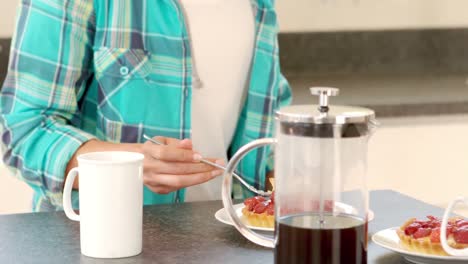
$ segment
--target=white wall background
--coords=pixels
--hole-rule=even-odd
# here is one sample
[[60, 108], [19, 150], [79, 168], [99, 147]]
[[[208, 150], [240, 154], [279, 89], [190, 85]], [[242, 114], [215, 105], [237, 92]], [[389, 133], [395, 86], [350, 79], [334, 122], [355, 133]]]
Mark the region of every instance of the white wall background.
[[449, 201], [459, 195], [468, 196], [468, 115], [453, 115], [451, 116], [439, 116], [411, 118], [390, 118], [381, 120], [382, 126], [371, 140], [369, 147], [369, 168], [368, 173], [370, 189], [393, 189], [407, 194], [429, 203], [445, 207]]
[[13, 33], [14, 23], [16, 15], [16, 8], [19, 2], [19, 0], [1, 0], [0, 9], [0, 38], [5, 37], [11, 37], [12, 33]]
[[468, 26], [468, 17], [465, 12], [468, 8], [468, 1], [464, 0], [277, 0], [277, 7], [282, 31], [322, 31], [376, 29], [432, 28], [449, 27], [464, 27]]
[[[464, 0], [276, 0], [279, 17], [282, 31], [324, 31], [366, 29], [386, 29], [419, 28], [462, 27], [468, 27], [468, 16], [466, 12], [468, 8], [468, 1]], [[15, 11], [18, 0], [1, 0], [0, 19], [0, 37], [12, 36]]]
[[0, 214], [22, 213], [31, 211], [32, 189], [30, 188], [24, 183], [11, 176], [10, 171], [0, 162]]

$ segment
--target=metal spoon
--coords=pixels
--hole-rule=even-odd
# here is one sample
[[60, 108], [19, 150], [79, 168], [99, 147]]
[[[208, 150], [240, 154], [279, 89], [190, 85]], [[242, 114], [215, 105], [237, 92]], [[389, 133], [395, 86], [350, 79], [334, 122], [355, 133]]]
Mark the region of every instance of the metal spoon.
[[[243, 185], [251, 191], [259, 195], [264, 196], [270, 196], [271, 192], [270, 191], [266, 192], [261, 190], [258, 190], [254, 187], [248, 184], [242, 177], [235, 173], [233, 173], [233, 175], [236, 179], [240, 181], [242, 185]], [[203, 159], [199, 161], [225, 171], [227, 169], [226, 168], [220, 165], [205, 159]], [[143, 135], [144, 138], [149, 141], [155, 144], [160, 145], [165, 145], [165, 144], [146, 135]]]

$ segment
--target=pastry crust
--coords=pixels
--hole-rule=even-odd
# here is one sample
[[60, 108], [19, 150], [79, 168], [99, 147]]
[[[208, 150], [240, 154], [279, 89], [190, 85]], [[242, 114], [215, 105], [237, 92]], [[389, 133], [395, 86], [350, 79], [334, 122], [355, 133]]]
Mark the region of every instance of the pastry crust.
[[[432, 242], [429, 236], [418, 238], [414, 238], [413, 236], [405, 234], [405, 228], [416, 220], [415, 218], [411, 218], [402, 225], [396, 232], [400, 239], [400, 243], [405, 249], [409, 251], [421, 253], [442, 256], [448, 256], [448, 255], [443, 248], [440, 242]], [[461, 249], [468, 248], [468, 244], [464, 244], [458, 243], [454, 240], [453, 234], [450, 234], [447, 239], [448, 244], [453, 248], [457, 249]], [[461, 218], [451, 218], [448, 222], [454, 222]]]
[[414, 252], [435, 255], [445, 256], [449, 255], [445, 252], [440, 243], [434, 243], [430, 241], [429, 237], [419, 238], [421, 239], [416, 239], [410, 236], [406, 235], [404, 231], [398, 228], [397, 233], [400, 239], [400, 242], [406, 250]]
[[245, 222], [252, 226], [259, 227], [270, 228], [274, 228], [274, 226], [275, 220], [274, 215], [268, 215], [267, 213], [263, 213], [259, 214], [254, 212], [249, 211], [245, 206], [242, 210], [243, 218]]

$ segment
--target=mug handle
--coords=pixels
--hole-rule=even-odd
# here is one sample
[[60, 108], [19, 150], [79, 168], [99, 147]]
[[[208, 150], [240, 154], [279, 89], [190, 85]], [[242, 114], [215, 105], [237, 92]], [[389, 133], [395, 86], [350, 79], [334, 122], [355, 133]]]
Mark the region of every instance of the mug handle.
[[274, 239], [269, 237], [258, 234], [247, 227], [237, 216], [236, 212], [233, 207], [232, 199], [231, 195], [232, 175], [240, 160], [249, 152], [254, 149], [259, 147], [276, 143], [276, 139], [272, 138], [263, 138], [251, 142], [245, 145], [241, 148], [236, 153], [231, 159], [227, 165], [223, 178], [222, 193], [222, 197], [224, 208], [226, 208], [229, 217], [238, 231], [245, 237], [252, 242], [265, 247], [274, 248]]
[[74, 212], [72, 205], [71, 199], [71, 195], [74, 181], [79, 172], [78, 168], [72, 168], [74, 169], [70, 170], [66, 179], [63, 192], [63, 205], [64, 211], [67, 217], [72, 220], [75, 221], [80, 221], [80, 216]]
[[455, 249], [451, 247], [448, 245], [447, 240], [447, 230], [448, 220], [451, 213], [454, 207], [459, 203], [463, 203], [468, 204], [468, 198], [465, 198], [460, 196], [451, 202], [447, 209], [445, 211], [442, 222], [440, 236], [440, 240], [443, 248], [449, 255], [456, 256], [468, 256], [468, 249]]

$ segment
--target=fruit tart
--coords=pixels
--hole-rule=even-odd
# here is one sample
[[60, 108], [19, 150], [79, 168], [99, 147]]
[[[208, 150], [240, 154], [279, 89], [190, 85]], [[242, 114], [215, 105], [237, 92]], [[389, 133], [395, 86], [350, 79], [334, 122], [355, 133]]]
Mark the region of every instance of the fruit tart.
[[274, 193], [272, 193], [271, 197], [267, 198], [259, 196], [249, 198], [244, 201], [244, 207], [242, 211], [243, 216], [242, 217], [248, 225], [258, 227], [270, 228], [274, 228]]
[[[410, 251], [421, 253], [436, 255], [446, 256], [448, 255], [444, 250], [440, 242], [440, 234], [441, 220], [433, 216], [427, 216], [427, 220], [417, 220], [416, 218], [412, 218], [407, 221], [396, 231], [404, 248]], [[450, 246], [456, 249], [461, 249], [468, 248], [468, 221], [461, 218], [452, 218], [448, 220], [447, 233], [447, 241]]]
[[261, 196], [257, 196], [249, 198], [244, 201], [244, 207], [242, 210], [242, 218], [248, 225], [257, 227], [270, 228], [274, 228], [274, 221], [275, 223], [274, 214], [274, 191], [275, 185], [274, 178], [269, 178], [270, 183], [273, 188], [273, 192], [269, 198], [266, 198]]

